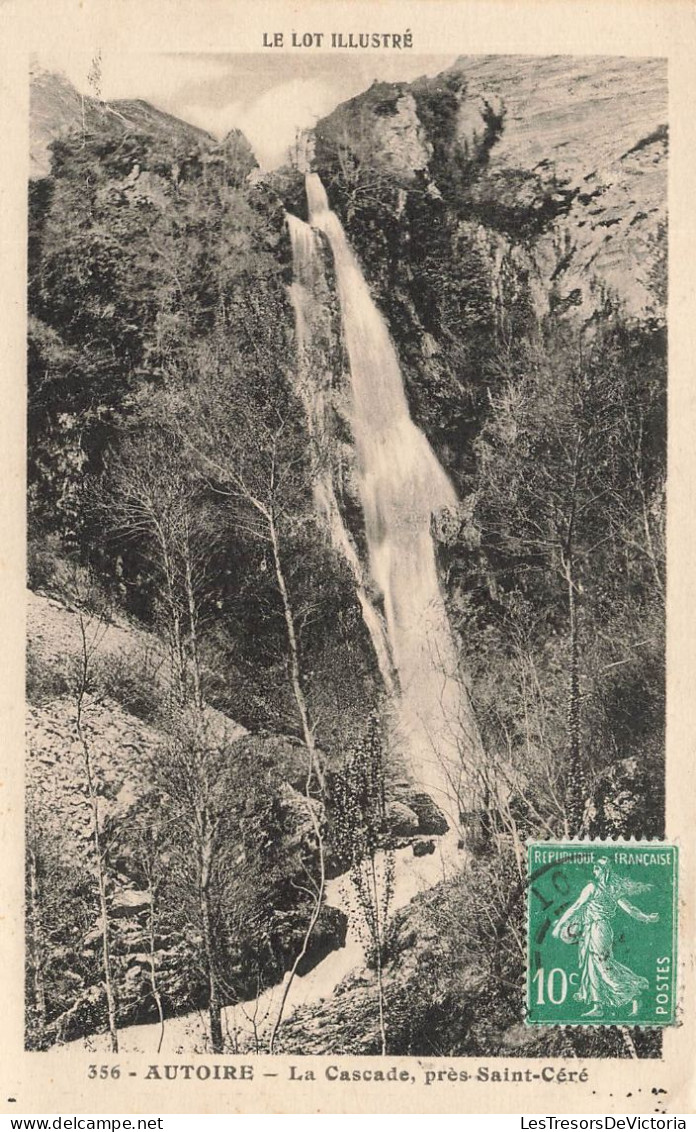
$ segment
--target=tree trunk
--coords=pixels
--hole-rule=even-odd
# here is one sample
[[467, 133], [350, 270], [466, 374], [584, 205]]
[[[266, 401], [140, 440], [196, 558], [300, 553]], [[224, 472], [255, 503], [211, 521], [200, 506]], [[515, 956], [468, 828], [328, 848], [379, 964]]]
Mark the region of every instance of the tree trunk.
[[155, 887], [152, 876], [151, 868], [147, 866], [148, 892], [150, 898], [148, 922], [148, 931], [150, 978], [153, 997], [156, 1005], [160, 1027], [160, 1035], [157, 1052], [160, 1053], [164, 1036], [164, 1018], [162, 1001], [157, 982], [155, 939]]
[[99, 877], [99, 891], [102, 926], [102, 958], [105, 975], [105, 988], [107, 1004], [107, 1011], [110, 1037], [111, 1053], [119, 1053], [117, 1025], [116, 1004], [113, 986], [108, 930], [108, 913], [103, 872], [100, 868]]
[[175, 573], [167, 538], [158, 525], [156, 529], [160, 551], [162, 556], [162, 566], [165, 579], [166, 600], [171, 621], [170, 626], [172, 657], [172, 664], [179, 693], [179, 699], [181, 704], [185, 703], [186, 693], [186, 663], [183, 645], [181, 627], [181, 617], [175, 590]]
[[113, 983], [109, 939], [109, 925], [107, 900], [97, 796], [92, 777], [89, 750], [83, 735], [81, 726], [78, 722], [78, 732], [83, 749], [88, 789], [92, 811], [93, 825], [93, 840], [96, 863], [96, 873], [98, 889], [102, 943], [102, 961], [110, 1038], [111, 1052], [118, 1053], [118, 1044], [115, 997]]
[[46, 1023], [46, 1001], [44, 975], [44, 938], [36, 862], [36, 855], [34, 849], [29, 847], [29, 896], [30, 900], [29, 921], [31, 928], [31, 955], [33, 971], [33, 980], [34, 998], [37, 1014], [37, 1023], [42, 1038]]
[[575, 580], [573, 574], [573, 565], [572, 556], [568, 554], [565, 564], [569, 621], [569, 666], [568, 739], [569, 755], [573, 766], [579, 766], [580, 752], [580, 692], [579, 667], [578, 622]]
[[580, 691], [577, 592], [573, 568], [572, 554], [568, 554], [565, 559], [564, 568], [567, 590], [568, 613], [569, 663], [569, 692], [567, 716], [568, 761], [569, 765], [565, 793], [564, 820], [567, 834], [579, 834], [582, 822], [586, 789], [586, 776], [581, 760], [580, 725]]
[[200, 906], [203, 942], [208, 980], [208, 1004], [210, 1039], [213, 1053], [223, 1053], [223, 1041], [221, 1011], [221, 1002], [216, 970], [210, 907], [210, 861], [212, 854], [212, 846], [204, 842], [201, 846], [201, 867]]
[[308, 754], [308, 768], [305, 789], [306, 801], [310, 819], [317, 841], [320, 869], [320, 881], [312, 911], [300, 950], [294, 961], [284, 988], [278, 1013], [274, 1023], [269, 1042], [269, 1053], [274, 1053], [274, 1046], [290, 990], [300, 963], [306, 953], [321, 910], [325, 885], [325, 859], [321, 828], [313, 807], [310, 791], [313, 774], [317, 777], [322, 793], [325, 788], [323, 769], [319, 760], [305, 696], [302, 688], [298, 646], [292, 609], [282, 566], [277, 529], [272, 509], [268, 517], [276, 578], [282, 601], [286, 625], [290, 658], [291, 682], [301, 722], [304, 741]]
[[282, 1020], [288, 996], [300, 963], [308, 950], [309, 942], [321, 912], [326, 879], [324, 847], [320, 827], [313, 808], [311, 799], [307, 796], [307, 803], [311, 820], [318, 843], [320, 874], [320, 883], [315, 895], [315, 900], [300, 950], [296, 956], [284, 987], [279, 1009], [271, 1033], [269, 1043], [269, 1054], [273, 1054], [276, 1037]]
[[309, 783], [314, 772], [322, 790], [325, 788], [325, 779], [316, 748], [314, 733], [310, 723], [308, 707], [301, 683], [301, 675], [299, 659], [299, 652], [292, 608], [285, 580], [280, 554], [278, 535], [274, 517], [271, 511], [269, 523], [276, 578], [282, 601], [286, 625], [290, 658], [291, 683], [301, 722], [304, 741], [310, 757]]
[[189, 616], [189, 635], [191, 647], [192, 665], [195, 704], [198, 711], [202, 713], [203, 705], [200, 671], [200, 664], [197, 627], [197, 608], [194, 590], [189, 546], [187, 548], [185, 558], [185, 584]]
[[84, 624], [80, 616], [80, 628], [82, 639], [82, 666], [80, 680], [76, 698], [76, 731], [82, 751], [89, 798], [92, 812], [95, 867], [98, 891], [102, 940], [102, 961], [111, 1049], [111, 1053], [118, 1053], [117, 1010], [113, 982], [109, 938], [109, 923], [102, 839], [98, 805], [98, 797], [92, 773], [91, 756], [89, 745], [82, 726], [82, 713], [83, 701], [86, 688], [89, 664], [89, 655]]
[[643, 524], [645, 539], [646, 552], [649, 559], [658, 591], [663, 599], [665, 595], [665, 588], [652, 537], [648, 505], [644, 489], [641, 482], [640, 488]]

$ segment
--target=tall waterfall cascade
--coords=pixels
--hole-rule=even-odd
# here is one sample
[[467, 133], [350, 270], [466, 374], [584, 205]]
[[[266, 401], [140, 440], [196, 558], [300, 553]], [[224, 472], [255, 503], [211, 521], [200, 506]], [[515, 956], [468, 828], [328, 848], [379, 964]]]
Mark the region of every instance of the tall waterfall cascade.
[[390, 694], [395, 693], [395, 681], [386, 626], [369, 595], [369, 582], [355, 546], [342, 517], [329, 462], [321, 452], [327, 414], [326, 385], [317, 375], [316, 365], [322, 351], [315, 348], [324, 312], [317, 310], [316, 292], [323, 274], [317, 235], [313, 228], [290, 213], [287, 218], [292, 247], [295, 278], [289, 290], [295, 317], [296, 335], [299, 363], [299, 393], [303, 402], [311, 440], [315, 448], [318, 471], [313, 482], [314, 504], [318, 514], [322, 516], [335, 550], [343, 557], [352, 574], [364, 622], [368, 630], [385, 687]]
[[[448, 620], [437, 568], [432, 522], [443, 512], [457, 508], [456, 492], [423, 433], [411, 419], [399, 362], [386, 322], [374, 302], [360, 266], [338, 217], [330, 208], [324, 187], [317, 173], [306, 174], [309, 225], [289, 216], [295, 275], [292, 293], [300, 355], [301, 386], [310, 424], [322, 414], [324, 393], [316, 379], [316, 367], [308, 363], [313, 328], [316, 324], [316, 278], [323, 269], [318, 231], [325, 233], [333, 255], [341, 319], [350, 372], [349, 408], [358, 492], [363, 513], [368, 551], [367, 580], [344, 521], [328, 474], [318, 480], [314, 496], [327, 521], [335, 547], [342, 552], [352, 569], [364, 617], [388, 691], [392, 693], [396, 720], [394, 737], [415, 787], [431, 796], [447, 817], [453, 832], [457, 828], [461, 811], [472, 808], [471, 780], [481, 744], [466, 687], [459, 674], [457, 651]], [[378, 593], [383, 613], [369, 595]]]

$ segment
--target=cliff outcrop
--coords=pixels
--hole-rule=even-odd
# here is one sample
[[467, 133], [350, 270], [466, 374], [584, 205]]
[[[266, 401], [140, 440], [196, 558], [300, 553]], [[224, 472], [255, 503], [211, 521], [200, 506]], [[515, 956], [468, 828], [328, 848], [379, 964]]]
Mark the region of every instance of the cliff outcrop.
[[666, 219], [667, 112], [665, 63], [655, 59], [495, 57], [463, 57], [441, 75], [407, 84], [376, 84], [323, 119], [316, 128], [316, 163], [321, 174], [336, 183], [336, 201], [350, 227], [352, 215], [368, 203], [379, 180], [395, 187], [394, 212], [408, 212], [407, 194], [422, 193], [436, 215], [439, 200], [464, 223], [481, 225], [485, 232], [478, 237], [498, 263], [510, 252], [526, 275], [538, 312], [558, 306], [585, 320], [591, 318], [610, 289], [631, 314], [642, 318], [656, 312], [655, 278], [661, 269], [660, 233]]

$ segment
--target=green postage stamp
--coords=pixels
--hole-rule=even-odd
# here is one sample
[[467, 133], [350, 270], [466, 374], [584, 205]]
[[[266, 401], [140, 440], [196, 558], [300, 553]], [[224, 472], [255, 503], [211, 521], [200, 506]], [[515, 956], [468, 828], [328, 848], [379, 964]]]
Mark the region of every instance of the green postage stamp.
[[527, 847], [528, 891], [527, 952], [527, 1023], [539, 1025], [668, 1025], [676, 1021], [676, 973], [678, 848], [662, 842], [589, 841], [585, 842], [530, 842]]

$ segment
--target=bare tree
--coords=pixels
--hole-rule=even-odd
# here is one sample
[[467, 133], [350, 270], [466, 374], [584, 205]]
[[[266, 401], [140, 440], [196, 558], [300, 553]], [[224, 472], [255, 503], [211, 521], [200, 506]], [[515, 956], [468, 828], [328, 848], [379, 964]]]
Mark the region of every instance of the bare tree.
[[381, 737], [377, 717], [373, 715], [370, 719], [367, 735], [347, 759], [341, 776], [336, 783], [333, 801], [334, 838], [337, 851], [347, 867], [368, 941], [368, 949], [374, 961], [377, 987], [378, 1020], [382, 1056], [387, 1053], [387, 1031], [385, 1011], [384, 969], [389, 943], [389, 911], [394, 889], [394, 856], [383, 845], [386, 823], [385, 792]]
[[110, 922], [107, 895], [107, 855], [99, 804], [98, 779], [85, 718], [93, 658], [107, 630], [106, 614], [103, 608], [98, 612], [85, 612], [84, 604], [78, 611], [80, 646], [73, 688], [74, 714], [74, 727], [81, 751], [83, 768], [92, 821], [92, 861], [97, 884], [101, 946], [101, 957], [111, 1049], [112, 1053], [118, 1053], [117, 1008], [111, 955]]
[[211, 1047], [216, 1054], [223, 1051], [222, 1009], [223, 1003], [218, 921], [220, 913], [221, 875], [226, 854], [235, 850], [230, 819], [239, 785], [236, 776], [234, 741], [230, 734], [214, 732], [195, 710], [181, 714], [170, 741], [157, 755], [152, 767], [156, 785], [163, 793], [173, 839], [177, 846], [175, 886], [188, 907], [192, 925], [199, 931], [207, 992], [207, 1007]]
[[285, 981], [278, 1010], [271, 1029], [268, 1048], [269, 1054], [273, 1054], [278, 1033], [284, 1014], [293, 983], [301, 963], [305, 957], [322, 908], [326, 878], [325, 850], [320, 818], [316, 811], [317, 804], [309, 795], [309, 776], [305, 795], [313, 831], [316, 839], [319, 865], [319, 880], [315, 879], [311, 871], [306, 868], [307, 886], [305, 890], [310, 897], [310, 913], [300, 948], [297, 953]]
[[201, 604], [207, 589], [208, 566], [217, 535], [208, 513], [201, 482], [186, 464], [175, 437], [156, 425], [127, 440], [117, 454], [111, 453], [101, 491], [101, 500], [110, 526], [134, 542], [154, 573], [158, 594], [163, 608], [172, 664], [173, 681], [179, 703], [185, 705], [191, 695], [198, 711], [203, 709], [200, 648]]
[[305, 417], [288, 381], [279, 379], [266, 390], [267, 400], [256, 399], [240, 380], [234, 365], [225, 371], [221, 359], [210, 356], [202, 367], [198, 387], [186, 390], [180, 406], [181, 441], [199, 461], [214, 491], [232, 501], [238, 531], [269, 547], [286, 630], [289, 677], [301, 732], [310, 759], [310, 782], [315, 776], [322, 790], [325, 786], [323, 760], [316, 741], [315, 726], [304, 687], [298, 627], [298, 615], [288, 581], [285, 555], [289, 550], [293, 530], [315, 521], [311, 501], [311, 476], [307, 437], [301, 424]]
[[[580, 751], [580, 605], [579, 554], [586, 560], [592, 549], [579, 531], [589, 509], [597, 502], [596, 487], [588, 467], [599, 422], [592, 422], [584, 411], [581, 365], [569, 367], [566, 386], [549, 383], [545, 390], [537, 375], [544, 367], [540, 357], [533, 381], [507, 385], [494, 401], [494, 414], [477, 445], [481, 464], [481, 476], [489, 485], [493, 506], [486, 517], [486, 535], [517, 554], [530, 572], [541, 565], [554, 571], [564, 586], [568, 649], [567, 748], [570, 761], [578, 764]], [[532, 462], [528, 458], [535, 444], [539, 449], [539, 458]]]
[[156, 946], [159, 906], [165, 865], [166, 845], [162, 836], [163, 830], [157, 815], [150, 808], [146, 808], [135, 829], [130, 832], [134, 842], [133, 848], [135, 860], [144, 877], [147, 896], [147, 951], [150, 992], [156, 1008], [160, 1029], [160, 1034], [157, 1052], [161, 1051], [165, 1030], [164, 1008], [160, 989], [157, 950]]
[[39, 1043], [43, 1040], [46, 1028], [47, 1014], [45, 976], [46, 952], [46, 936], [44, 928], [40, 874], [41, 847], [35, 819], [31, 811], [27, 814], [26, 833], [27, 875], [27, 922], [28, 946], [27, 950], [28, 968], [31, 973], [31, 982]]

